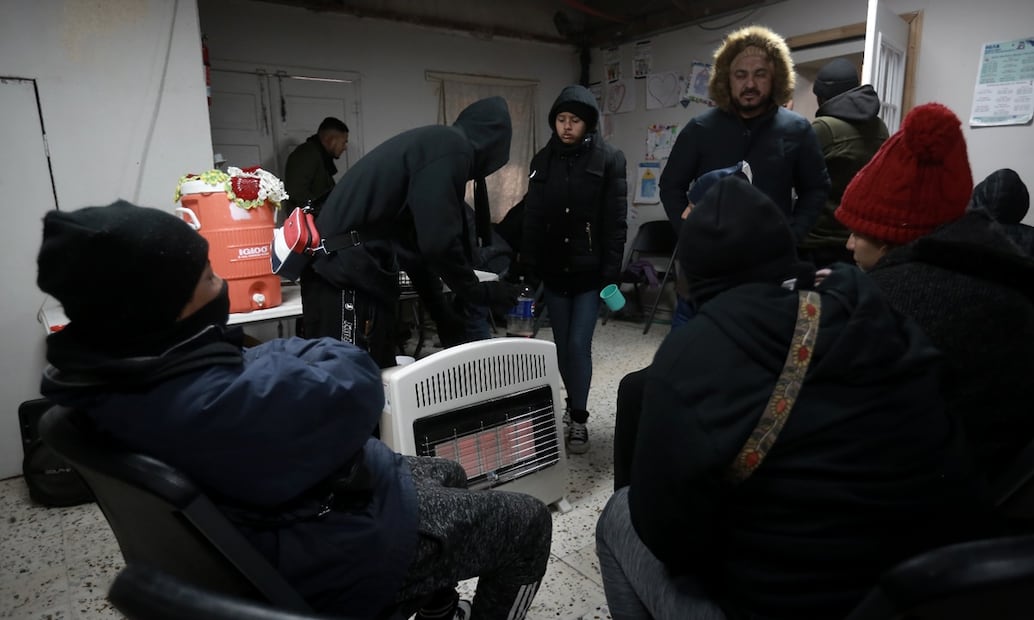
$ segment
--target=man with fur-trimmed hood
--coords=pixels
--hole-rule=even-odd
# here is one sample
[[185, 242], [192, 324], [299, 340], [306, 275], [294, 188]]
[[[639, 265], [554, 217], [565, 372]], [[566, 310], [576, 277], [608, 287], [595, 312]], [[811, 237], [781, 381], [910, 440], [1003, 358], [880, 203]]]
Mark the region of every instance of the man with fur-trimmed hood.
[[736, 30], [725, 38], [714, 54], [708, 93], [717, 106], [691, 119], [679, 134], [660, 180], [660, 194], [666, 212], [677, 230], [688, 205], [687, 190], [696, 178], [709, 171], [730, 166], [745, 160], [750, 164], [754, 185], [772, 199], [787, 217], [795, 236], [799, 241], [810, 230], [824, 203], [829, 189], [829, 181], [823, 156], [811, 124], [802, 116], [783, 107], [793, 96], [795, 77], [789, 49], [782, 37], [765, 27], [755, 25]]

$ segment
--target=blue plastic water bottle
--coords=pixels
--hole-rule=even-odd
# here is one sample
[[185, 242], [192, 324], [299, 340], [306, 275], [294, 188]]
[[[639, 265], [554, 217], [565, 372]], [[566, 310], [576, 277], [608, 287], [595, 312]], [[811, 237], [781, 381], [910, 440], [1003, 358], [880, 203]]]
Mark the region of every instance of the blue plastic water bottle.
[[507, 316], [507, 336], [514, 337], [532, 337], [534, 330], [534, 294], [529, 285], [525, 284], [522, 276], [520, 280], [520, 288], [515, 305]]

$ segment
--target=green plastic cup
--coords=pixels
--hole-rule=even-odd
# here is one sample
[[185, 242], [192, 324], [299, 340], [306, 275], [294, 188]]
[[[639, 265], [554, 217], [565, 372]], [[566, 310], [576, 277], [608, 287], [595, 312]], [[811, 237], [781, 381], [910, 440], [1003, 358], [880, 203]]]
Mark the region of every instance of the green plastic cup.
[[607, 306], [612, 312], [616, 312], [622, 309], [626, 302], [625, 298], [616, 284], [609, 284], [601, 290], [600, 297]]

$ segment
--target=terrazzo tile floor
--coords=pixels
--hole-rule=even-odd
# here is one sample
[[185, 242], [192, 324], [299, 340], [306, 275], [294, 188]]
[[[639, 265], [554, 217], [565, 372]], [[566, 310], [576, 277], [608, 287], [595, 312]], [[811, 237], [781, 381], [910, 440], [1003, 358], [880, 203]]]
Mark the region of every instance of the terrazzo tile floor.
[[[118, 546], [102, 514], [94, 503], [70, 508], [43, 508], [31, 503], [23, 480], [19, 476], [0, 482], [0, 618], [101, 620], [122, 618], [105, 600], [109, 585], [124, 564]], [[593, 381], [589, 399], [591, 449], [584, 455], [569, 455], [568, 499], [573, 509], [565, 514], [553, 512], [553, 543], [547, 572], [528, 616], [532, 620], [609, 619], [594, 547], [595, 523], [612, 490], [612, 454], [614, 423], [614, 403], [619, 382], [624, 375], [647, 365], [669, 328], [661, 323], [653, 326], [647, 335], [642, 335], [642, 324], [613, 320], [597, 326], [593, 346]], [[473, 581], [460, 584], [461, 594], [470, 599], [475, 585]], [[552, 339], [549, 327], [540, 330], [538, 338]], [[427, 347], [420, 357], [437, 350]]]

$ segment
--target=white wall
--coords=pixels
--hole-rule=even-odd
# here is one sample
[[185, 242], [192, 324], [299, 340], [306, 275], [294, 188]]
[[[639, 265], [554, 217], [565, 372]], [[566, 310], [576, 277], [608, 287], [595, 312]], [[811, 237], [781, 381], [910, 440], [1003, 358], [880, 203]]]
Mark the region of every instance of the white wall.
[[196, 5], [194, 0], [111, 0], [88, 2], [73, 0], [47, 0], [43, 2], [5, 2], [0, 10], [0, 74], [38, 79], [59, 205], [63, 209], [106, 203], [120, 197], [153, 206], [170, 208], [177, 180], [182, 174], [211, 166], [211, 147], [201, 61]]
[[[0, 4], [0, 76], [36, 79], [59, 206], [62, 210], [108, 203], [120, 197], [171, 210], [176, 183], [181, 174], [211, 167], [211, 146], [201, 60], [197, 8], [194, 0], [49, 0], [34, 2], [3, 0]], [[38, 396], [44, 331], [35, 319], [42, 295], [36, 289], [25, 291], [5, 290], [4, 295], [16, 296], [9, 311], [17, 313], [17, 328], [41, 334], [37, 348], [0, 351], [5, 361], [14, 360], [25, 372], [0, 377], [0, 478], [20, 474], [21, 451], [16, 413], [19, 402]], [[34, 274], [42, 227], [37, 218], [32, 228], [5, 233], [2, 252], [4, 269]], [[1, 188], [6, 208], [46, 210], [39, 205], [25, 204], [17, 185]], [[4, 156], [21, 153], [19, 144], [1, 143]], [[98, 273], [98, 282], [112, 283], [110, 276]]]
[[[1028, 187], [1034, 188], [1034, 160], [1031, 156], [1031, 146], [1034, 142], [1034, 125], [1019, 126], [970, 128], [968, 123], [982, 46], [986, 43], [1034, 36], [1034, 3], [1029, 0], [986, 0], [980, 3], [961, 0], [896, 0], [892, 5], [898, 13], [923, 9], [924, 20], [916, 88], [916, 103], [938, 101], [952, 109], [962, 118], [975, 184], [1000, 167], [1010, 167], [1017, 171]], [[1034, 223], [1034, 212], [1026, 218], [1027, 223]]]
[[[1000, 166], [1014, 168], [1030, 187], [1034, 188], [1034, 158], [1030, 157], [1030, 145], [1034, 143], [1034, 129], [1031, 125], [972, 129], [968, 125], [981, 47], [985, 42], [1014, 39], [1034, 35], [1034, 3], [1029, 0], [988, 0], [984, 2], [968, 2], [964, 0], [883, 0], [889, 8], [899, 14], [923, 10], [923, 24], [918, 59], [915, 104], [937, 101], [948, 106], [962, 119], [975, 183]], [[788, 37], [866, 21], [866, 2], [859, 0], [827, 0], [820, 7], [810, 0], [789, 0], [758, 10], [746, 20], [713, 32], [694, 26], [651, 38], [654, 71], [678, 70], [685, 72], [694, 60], [708, 62], [724, 34], [748, 23], [763, 24]], [[655, 123], [683, 123], [706, 108], [700, 105], [646, 111], [642, 80], [637, 80], [637, 111], [613, 116], [613, 143], [624, 151], [631, 165], [643, 158], [647, 125]], [[634, 44], [621, 46], [624, 76], [631, 75]], [[638, 209], [640, 221], [663, 218], [663, 211], [658, 205]], [[603, 77], [600, 51], [594, 50], [592, 76], [595, 81]], [[729, 24], [729, 17], [715, 22], [720, 25]], [[1027, 218], [1028, 223], [1034, 222], [1033, 211]]]
[[405, 129], [438, 123], [438, 96], [435, 83], [425, 80], [425, 71], [442, 71], [539, 80], [537, 130], [541, 146], [549, 135], [545, 114], [562, 87], [578, 79], [577, 55], [573, 47], [499, 38], [490, 40], [419, 27], [332, 13], [318, 13], [284, 6], [237, 0], [198, 0], [201, 28], [207, 38], [213, 62], [226, 61], [360, 73], [360, 86], [363, 147], [366, 152]]

